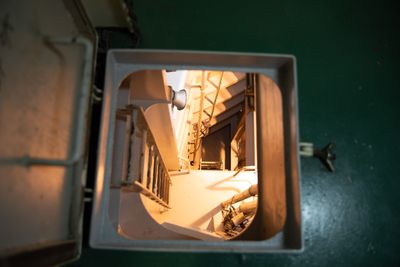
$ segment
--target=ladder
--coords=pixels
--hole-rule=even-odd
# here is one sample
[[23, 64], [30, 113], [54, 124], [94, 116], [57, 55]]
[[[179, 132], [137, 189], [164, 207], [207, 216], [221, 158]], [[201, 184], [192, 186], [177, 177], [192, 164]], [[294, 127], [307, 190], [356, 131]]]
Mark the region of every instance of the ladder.
[[128, 106], [124, 108], [117, 110], [117, 118], [126, 122], [127, 128], [125, 132], [125, 140], [122, 163], [122, 170], [119, 177], [116, 177], [117, 183], [113, 185], [121, 188], [122, 190], [141, 193], [165, 208], [170, 208], [170, 193], [171, 179], [168, 170], [160, 153], [148, 123], [146, 119], [142, 108], [134, 106]]
[[[218, 84], [216, 84], [209, 80], [210, 72], [204, 71], [202, 73], [202, 80], [200, 88], [199, 110], [197, 122], [192, 125], [192, 132], [191, 130], [192, 141], [188, 144], [192, 146], [189, 149], [189, 156], [191, 160], [192, 165], [198, 165], [198, 152], [200, 151], [201, 143], [202, 138], [208, 134], [211, 123], [211, 120], [213, 117], [215, 109], [221, 87], [223, 79], [224, 71], [221, 72], [220, 77]], [[205, 104], [205, 100], [211, 104], [211, 113], [204, 108]], [[213, 88], [212, 92], [205, 93], [206, 86], [210, 84]]]

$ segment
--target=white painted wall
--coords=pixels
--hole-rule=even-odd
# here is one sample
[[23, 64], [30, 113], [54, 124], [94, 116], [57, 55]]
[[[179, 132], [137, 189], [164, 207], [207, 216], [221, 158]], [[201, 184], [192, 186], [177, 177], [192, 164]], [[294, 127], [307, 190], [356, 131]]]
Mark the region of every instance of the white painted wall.
[[167, 85], [172, 86], [174, 91], [178, 91], [185, 88], [187, 95], [187, 103], [186, 108], [180, 111], [175, 107], [170, 109], [171, 111], [172, 124], [173, 126], [179, 155], [186, 158], [187, 151], [188, 133], [190, 133], [191, 127], [190, 122], [192, 118], [193, 108], [194, 91], [189, 89], [193, 84], [195, 75], [194, 74], [195, 71], [188, 71], [184, 71], [166, 72], [165, 77]]

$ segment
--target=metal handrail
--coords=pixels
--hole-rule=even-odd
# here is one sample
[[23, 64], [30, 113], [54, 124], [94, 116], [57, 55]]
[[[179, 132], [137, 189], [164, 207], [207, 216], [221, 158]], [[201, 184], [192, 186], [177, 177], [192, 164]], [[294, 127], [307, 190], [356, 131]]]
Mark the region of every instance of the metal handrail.
[[217, 100], [221, 87], [224, 73], [224, 71], [222, 71], [221, 75], [217, 89], [217, 90], [214, 100], [211, 113], [210, 116], [210, 121], [211, 119], [212, 118], [214, 113]]
[[199, 149], [200, 145], [200, 135], [202, 119], [202, 116], [204, 108], [204, 93], [206, 82], [206, 71], [202, 71], [202, 80], [200, 90], [200, 101], [199, 108], [200, 108], [198, 117], [197, 128], [197, 132], [195, 141], [194, 146], [193, 161], [195, 161], [198, 149]]

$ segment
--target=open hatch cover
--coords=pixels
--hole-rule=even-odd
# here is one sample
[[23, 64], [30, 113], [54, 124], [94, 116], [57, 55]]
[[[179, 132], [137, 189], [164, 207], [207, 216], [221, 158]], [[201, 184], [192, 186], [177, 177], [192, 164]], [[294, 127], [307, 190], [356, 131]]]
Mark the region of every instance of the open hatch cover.
[[25, 265], [46, 266], [58, 264], [78, 257], [80, 252], [83, 199], [85, 159], [88, 116], [93, 67], [95, 36], [94, 32], [79, 1], [47, 1], [38, 3], [34, 1], [0, 1], [0, 18], [3, 22], [2, 39], [0, 54], [1, 63], [0, 78], [0, 213], [1, 220], [0, 237], [0, 265]]

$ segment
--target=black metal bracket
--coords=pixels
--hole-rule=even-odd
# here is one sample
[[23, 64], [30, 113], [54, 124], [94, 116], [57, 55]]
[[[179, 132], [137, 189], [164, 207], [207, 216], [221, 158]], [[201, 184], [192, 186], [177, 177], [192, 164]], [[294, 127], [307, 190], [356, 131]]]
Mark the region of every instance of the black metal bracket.
[[333, 161], [336, 160], [336, 154], [332, 152], [335, 147], [336, 146], [332, 143], [328, 143], [324, 148], [320, 149], [314, 149], [313, 153], [313, 157], [314, 157], [318, 158], [329, 171], [334, 172], [335, 170], [335, 168], [333, 164]]

